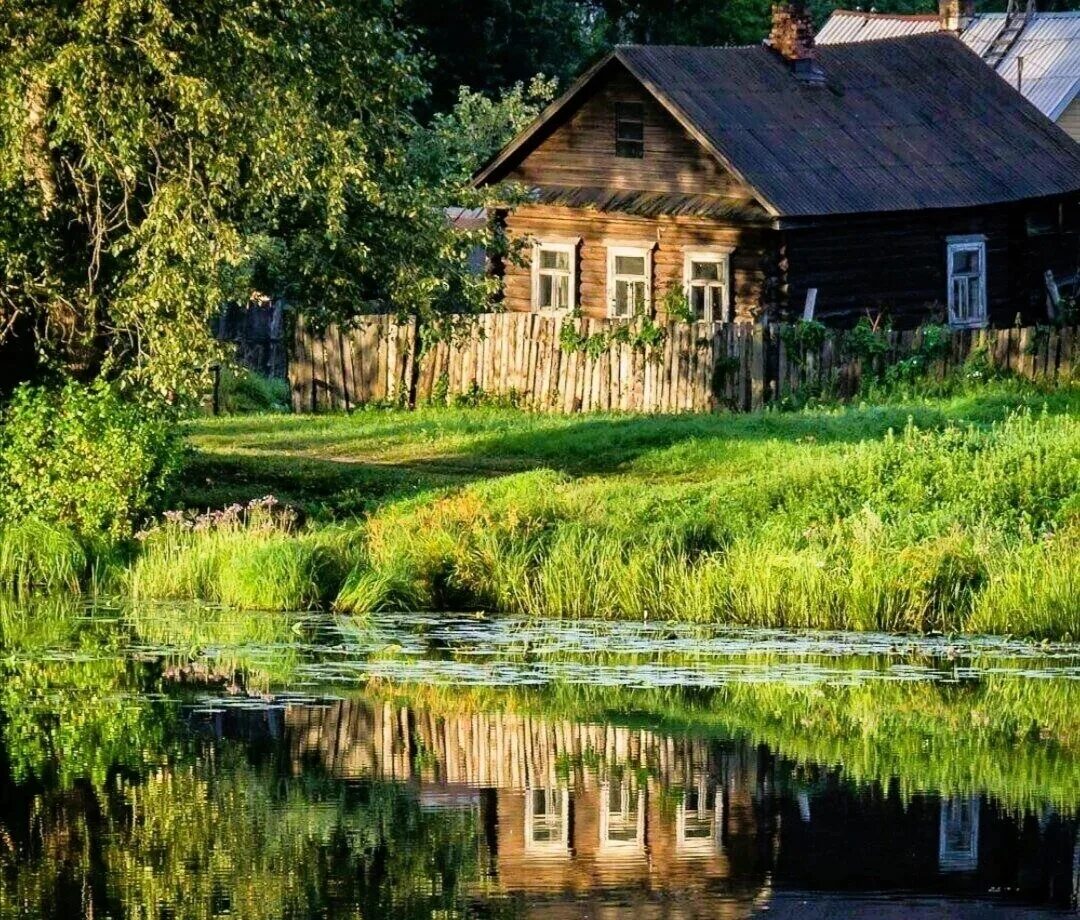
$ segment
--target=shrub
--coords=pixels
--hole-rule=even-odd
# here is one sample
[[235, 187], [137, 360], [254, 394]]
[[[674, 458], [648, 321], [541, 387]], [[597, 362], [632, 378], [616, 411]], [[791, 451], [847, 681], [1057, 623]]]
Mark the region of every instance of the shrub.
[[225, 414], [263, 413], [270, 412], [287, 412], [290, 406], [290, 394], [288, 384], [285, 380], [269, 378], [246, 369], [237, 369], [226, 367], [221, 370], [219, 393], [219, 411]]
[[121, 539], [130, 535], [143, 517], [160, 504], [179, 465], [181, 446], [169, 413], [125, 400], [111, 385], [101, 382], [86, 386], [70, 381], [58, 387], [24, 386], [16, 390], [5, 412], [0, 437], [0, 522], [9, 525], [30, 519], [66, 528], [82, 539]]

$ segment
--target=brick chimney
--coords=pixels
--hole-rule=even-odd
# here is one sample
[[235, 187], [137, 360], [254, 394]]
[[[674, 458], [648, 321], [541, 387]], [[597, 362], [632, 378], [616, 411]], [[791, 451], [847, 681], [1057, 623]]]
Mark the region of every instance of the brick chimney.
[[792, 1], [772, 4], [772, 25], [767, 44], [783, 58], [791, 63], [796, 77], [808, 83], [824, 83], [824, 73], [814, 59], [814, 30], [810, 14], [803, 0]]
[[939, 0], [939, 16], [941, 28], [946, 31], [961, 32], [970, 25], [975, 16], [974, 0]]

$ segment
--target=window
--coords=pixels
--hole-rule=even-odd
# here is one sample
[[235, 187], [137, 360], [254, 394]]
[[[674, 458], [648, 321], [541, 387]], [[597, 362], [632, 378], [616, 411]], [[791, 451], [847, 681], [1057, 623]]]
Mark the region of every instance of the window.
[[958, 327], [976, 327], [984, 325], [986, 320], [986, 265], [985, 238], [981, 236], [951, 237], [947, 240], [948, 277], [948, 311], [950, 325]]
[[725, 253], [690, 252], [686, 254], [684, 269], [684, 284], [691, 313], [695, 320], [710, 322], [730, 322], [729, 289], [729, 256]]
[[527, 851], [553, 854], [565, 854], [568, 850], [568, 817], [569, 793], [565, 787], [556, 788], [530, 788], [525, 790], [525, 847]]
[[601, 788], [600, 831], [599, 845], [601, 850], [638, 851], [644, 847], [644, 795], [641, 789], [631, 789], [628, 780], [604, 784]]
[[576, 305], [576, 244], [571, 242], [539, 242], [534, 246], [533, 267], [533, 309], [539, 311], [560, 311], [574, 309]]
[[609, 247], [608, 252], [608, 286], [609, 316], [617, 318], [629, 318], [649, 312], [651, 303], [651, 272], [652, 252], [650, 247]]
[[644, 106], [640, 103], [634, 103], [625, 102], [615, 104], [616, 126], [615, 151], [617, 157], [642, 159], [644, 155]]
[[722, 808], [722, 797], [720, 791], [702, 777], [696, 786], [685, 789], [676, 813], [676, 847], [678, 851], [706, 853], [719, 849]]
[[939, 870], [943, 872], [970, 872], [978, 869], [978, 852], [980, 800], [976, 798], [953, 797], [941, 800], [939, 826]]

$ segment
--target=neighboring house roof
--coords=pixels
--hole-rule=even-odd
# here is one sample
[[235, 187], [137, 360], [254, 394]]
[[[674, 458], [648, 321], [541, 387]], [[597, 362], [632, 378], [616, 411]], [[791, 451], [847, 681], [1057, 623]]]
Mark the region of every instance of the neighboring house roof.
[[[1018, 82], [1018, 59], [1024, 59], [1020, 91], [1049, 118], [1056, 120], [1080, 91], [1080, 11], [1067, 12], [1034, 12], [1028, 17], [1023, 29], [995, 69], [1007, 82], [1016, 87]], [[940, 17], [936, 14], [907, 15], [835, 10], [815, 38], [818, 45], [872, 40], [940, 31]], [[976, 16], [960, 34], [960, 39], [982, 58], [1006, 25], [1006, 13], [983, 13]]]
[[811, 85], [795, 77], [788, 62], [767, 47], [703, 48], [676, 46], [622, 46], [581, 78], [474, 178], [477, 185], [502, 179], [559, 123], [558, 115], [570, 113], [605, 68], [623, 66], [645, 86], [692, 136], [751, 188], [772, 216], [809, 216], [976, 206], [1080, 191], [1080, 146], [994, 75], [950, 34], [931, 34], [863, 43], [818, 46], [815, 56], [826, 76], [825, 85]]

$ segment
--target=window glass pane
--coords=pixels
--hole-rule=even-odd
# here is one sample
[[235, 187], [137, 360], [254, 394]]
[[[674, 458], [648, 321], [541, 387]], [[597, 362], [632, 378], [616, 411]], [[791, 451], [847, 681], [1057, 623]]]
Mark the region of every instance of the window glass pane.
[[695, 318], [701, 319], [704, 318], [706, 311], [706, 288], [702, 286], [691, 286], [689, 298], [691, 311]]
[[617, 316], [625, 316], [629, 314], [631, 310], [631, 304], [630, 283], [625, 281], [617, 280], [615, 283], [615, 298], [614, 311]]
[[550, 275], [542, 275], [539, 277], [538, 306], [542, 308], [551, 307], [553, 298], [553, 277]]
[[569, 305], [569, 277], [565, 275], [554, 277], [554, 286], [552, 306], [557, 309], [566, 309]]
[[569, 253], [561, 250], [541, 249], [540, 254], [540, 268], [551, 269], [569, 270]]
[[642, 158], [644, 154], [643, 108], [640, 103], [617, 103], [615, 109], [615, 152], [617, 157]]
[[691, 264], [691, 280], [719, 280], [721, 276], [719, 263], [710, 261], [693, 261]]
[[953, 252], [953, 270], [954, 274], [973, 274], [978, 273], [979, 267], [978, 250], [959, 250]]
[[645, 258], [642, 256], [615, 256], [615, 274], [622, 275], [645, 276]]

